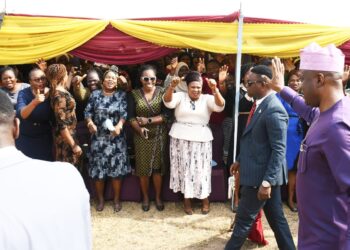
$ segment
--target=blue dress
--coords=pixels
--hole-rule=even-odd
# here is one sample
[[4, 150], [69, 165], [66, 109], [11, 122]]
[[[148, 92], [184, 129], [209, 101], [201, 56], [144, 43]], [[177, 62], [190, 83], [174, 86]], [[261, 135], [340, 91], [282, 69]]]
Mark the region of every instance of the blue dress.
[[91, 140], [90, 151], [88, 155], [89, 161], [89, 174], [92, 178], [99, 179], [104, 179], [107, 177], [115, 178], [124, 176], [131, 172], [127, 151], [127, 145], [124, 131], [123, 130], [119, 136], [112, 136], [111, 132], [103, 126], [106, 119], [110, 119], [114, 126], [118, 123], [120, 119], [127, 119], [127, 101], [125, 92], [117, 91], [112, 96], [104, 96], [101, 90], [96, 90], [91, 94], [84, 113], [85, 119], [91, 118], [94, 123], [97, 127], [97, 133], [93, 134]]
[[301, 141], [303, 140], [304, 136], [304, 130], [301, 118], [298, 115], [294, 110], [287, 102], [283, 100], [279, 94], [275, 94], [279, 99], [283, 105], [288, 114], [289, 118], [287, 134], [287, 138], [286, 157], [287, 162], [288, 170], [292, 170], [296, 165], [297, 163], [297, 159], [299, 152]]
[[44, 102], [39, 104], [26, 119], [22, 119], [21, 114], [21, 110], [31, 102], [35, 97], [32, 92], [32, 88], [25, 88], [18, 93], [18, 96], [16, 108], [17, 116], [20, 120], [20, 135], [16, 142], [16, 147], [26, 155], [31, 158], [45, 160], [49, 161], [53, 161], [53, 145], [52, 128], [53, 112], [50, 106], [50, 100], [46, 99]]

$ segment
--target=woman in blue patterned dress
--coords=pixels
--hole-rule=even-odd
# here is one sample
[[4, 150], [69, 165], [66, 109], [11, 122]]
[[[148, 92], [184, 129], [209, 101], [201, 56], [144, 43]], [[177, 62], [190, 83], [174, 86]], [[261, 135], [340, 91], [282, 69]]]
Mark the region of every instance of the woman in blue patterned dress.
[[104, 191], [105, 181], [107, 177], [112, 178], [112, 183], [114, 191], [114, 211], [118, 213], [121, 209], [120, 195], [121, 185], [121, 178], [131, 172], [127, 152], [127, 145], [123, 126], [127, 117], [127, 104], [125, 92], [116, 91], [118, 75], [116, 72], [109, 70], [104, 74], [103, 79], [102, 90], [97, 90], [92, 92], [85, 110], [85, 117], [89, 130], [92, 135], [89, 156], [89, 175], [94, 179], [97, 196], [97, 202], [96, 211], [102, 211], [104, 207]]

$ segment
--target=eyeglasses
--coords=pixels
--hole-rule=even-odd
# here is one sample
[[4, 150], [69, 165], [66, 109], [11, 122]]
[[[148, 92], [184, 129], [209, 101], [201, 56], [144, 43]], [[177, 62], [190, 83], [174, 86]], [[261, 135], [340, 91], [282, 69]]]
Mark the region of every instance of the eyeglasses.
[[46, 77], [44, 76], [43, 76], [39, 78], [35, 78], [31, 80], [35, 82], [41, 82], [39, 81], [45, 82], [46, 81]]
[[253, 81], [249, 81], [248, 79], [247, 84], [249, 86], [250, 86], [256, 83], [261, 82], [263, 82], [259, 80]]
[[141, 77], [142, 80], [147, 82], [148, 81], [155, 81], [156, 79], [156, 77]]
[[194, 101], [190, 101], [191, 109], [194, 110], [195, 110], [196, 106], [195, 108], [195, 102]]

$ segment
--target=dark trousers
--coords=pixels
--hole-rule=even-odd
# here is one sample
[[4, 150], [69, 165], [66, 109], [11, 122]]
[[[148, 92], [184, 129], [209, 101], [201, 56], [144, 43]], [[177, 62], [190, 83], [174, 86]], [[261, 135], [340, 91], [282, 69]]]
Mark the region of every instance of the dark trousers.
[[281, 197], [280, 186], [275, 186], [271, 188], [271, 198], [267, 200], [263, 201], [258, 200], [257, 197], [258, 188], [247, 186], [241, 186], [241, 197], [236, 215], [234, 228], [231, 237], [224, 250], [237, 250], [241, 248], [245, 241], [251, 229], [251, 227], [259, 211], [263, 208], [269, 224], [274, 233], [279, 249], [287, 250], [291, 249], [295, 249], [295, 247], [291, 233], [286, 218], [285, 218], [282, 206]]

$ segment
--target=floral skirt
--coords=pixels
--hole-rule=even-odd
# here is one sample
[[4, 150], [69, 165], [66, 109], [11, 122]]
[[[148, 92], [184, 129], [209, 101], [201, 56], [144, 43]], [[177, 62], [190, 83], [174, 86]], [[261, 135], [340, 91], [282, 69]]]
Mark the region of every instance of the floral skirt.
[[185, 198], [194, 198], [203, 199], [208, 197], [211, 191], [211, 174], [212, 166], [211, 168], [212, 152], [212, 142], [196, 142], [173, 138], [171, 136], [170, 143], [170, 188], [175, 192], [181, 191], [184, 195]]

